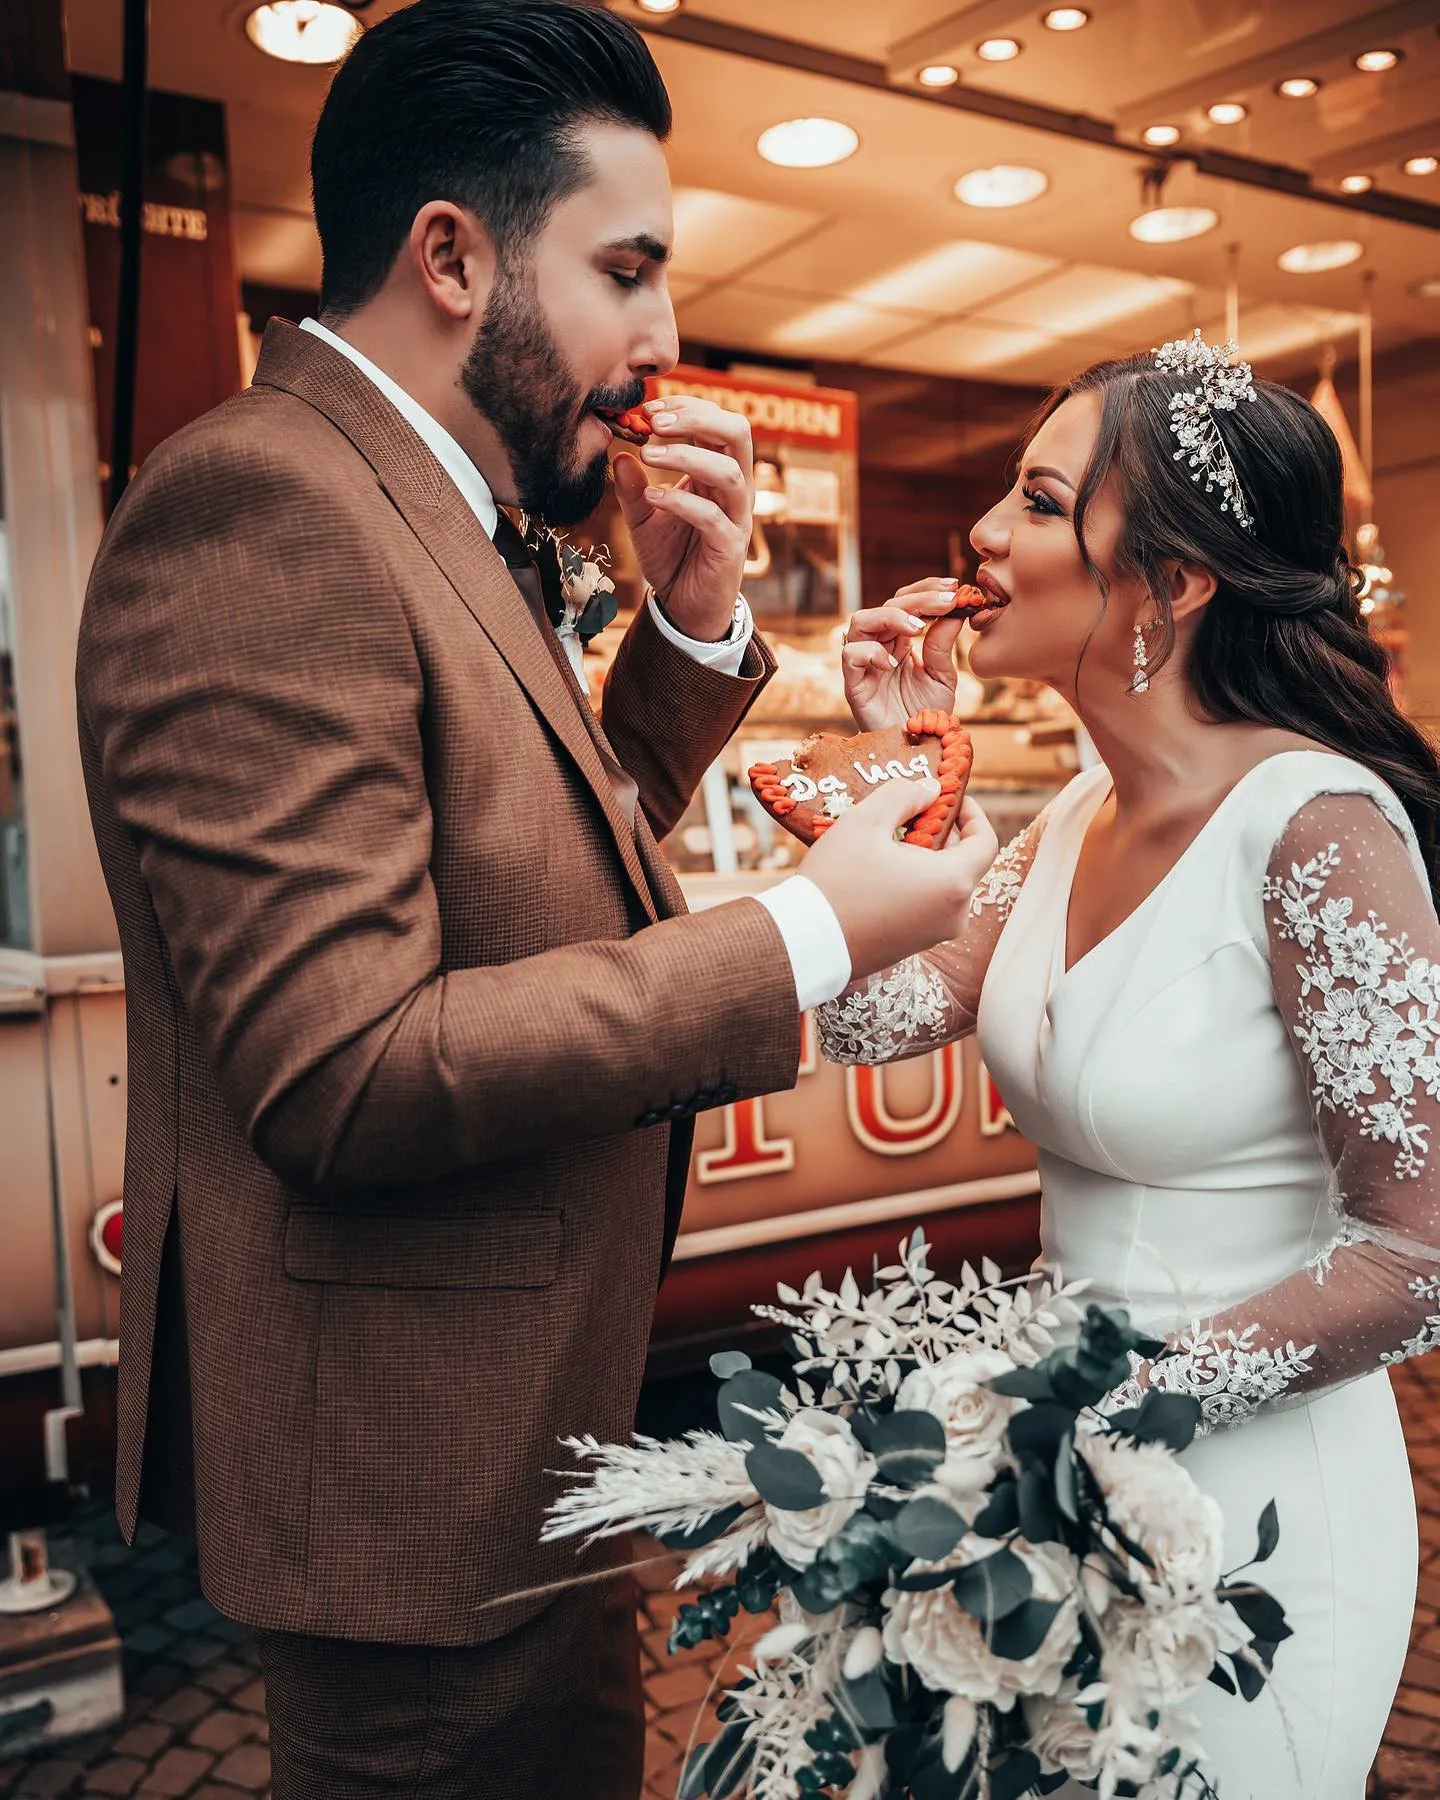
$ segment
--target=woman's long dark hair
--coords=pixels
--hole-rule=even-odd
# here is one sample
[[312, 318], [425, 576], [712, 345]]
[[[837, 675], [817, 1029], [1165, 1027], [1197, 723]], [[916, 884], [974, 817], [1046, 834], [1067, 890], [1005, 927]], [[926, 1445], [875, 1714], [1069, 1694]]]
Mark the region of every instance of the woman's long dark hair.
[[1049, 397], [1030, 434], [1069, 397], [1099, 392], [1103, 410], [1097, 443], [1077, 493], [1073, 523], [1083, 556], [1104, 597], [1109, 587], [1085, 543], [1085, 514], [1113, 470], [1123, 515], [1116, 570], [1143, 580], [1159, 608], [1164, 631], [1152, 671], [1175, 647], [1165, 563], [1179, 559], [1214, 573], [1218, 585], [1195, 634], [1185, 671], [1202, 711], [1211, 719], [1278, 727], [1306, 737], [1367, 766], [1396, 792], [1413, 824], [1440, 904], [1440, 757], [1431, 742], [1399, 709], [1387, 684], [1387, 658], [1359, 610], [1358, 579], [1345, 549], [1342, 461], [1336, 439], [1319, 414], [1299, 396], [1275, 383], [1256, 381], [1256, 400], [1214, 415], [1255, 527], [1248, 533], [1176, 456], [1169, 404], [1181, 378], [1157, 370], [1152, 355], [1096, 364]]

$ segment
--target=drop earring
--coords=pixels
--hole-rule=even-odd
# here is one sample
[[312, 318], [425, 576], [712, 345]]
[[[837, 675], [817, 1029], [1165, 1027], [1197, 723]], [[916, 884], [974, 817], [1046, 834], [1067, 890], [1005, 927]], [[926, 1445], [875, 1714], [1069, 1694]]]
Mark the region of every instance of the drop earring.
[[1149, 684], [1148, 669], [1148, 655], [1143, 628], [1137, 623], [1134, 634], [1134, 648], [1133, 659], [1135, 672], [1129, 690], [1133, 694], [1143, 694], [1148, 691]]

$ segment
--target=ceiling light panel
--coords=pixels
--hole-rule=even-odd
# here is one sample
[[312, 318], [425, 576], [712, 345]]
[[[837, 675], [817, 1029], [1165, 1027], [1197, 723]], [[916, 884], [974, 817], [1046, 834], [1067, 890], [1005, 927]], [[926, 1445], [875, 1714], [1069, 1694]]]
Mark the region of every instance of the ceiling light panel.
[[1132, 328], [1139, 331], [1143, 321], [1152, 321], [1157, 330], [1172, 323], [1185, 325], [1179, 310], [1189, 302], [1194, 290], [1189, 282], [1089, 265], [1075, 265], [1010, 296], [1000, 296], [982, 310], [987, 321], [1039, 329], [1052, 337], [1093, 336], [1099, 338], [1129, 335]]
[[872, 359], [882, 366], [919, 369], [927, 373], [961, 376], [1003, 376], [1008, 365], [1046, 349], [1057, 350], [1057, 341], [1046, 332], [985, 325], [966, 320], [936, 327], [879, 351]]
[[877, 254], [877, 234], [864, 220], [843, 218], [766, 261], [756, 276], [777, 288], [818, 297], [847, 298], [869, 306], [943, 316], [970, 310], [994, 295], [1055, 271], [1060, 265], [1054, 258], [961, 237], [930, 246], [919, 236], [887, 241], [885, 254], [892, 259], [886, 268]]
[[1219, 223], [1219, 215], [1213, 208], [1200, 206], [1174, 206], [1153, 209], [1132, 219], [1128, 227], [1129, 235], [1141, 243], [1164, 244], [1180, 242], [1204, 235]]
[[708, 189], [680, 187], [674, 192], [675, 253], [673, 269], [683, 274], [717, 279], [727, 277], [765, 258], [814, 227], [823, 215], [802, 209], [752, 199]]
[[1329, 240], [1291, 246], [1277, 258], [1280, 269], [1293, 274], [1319, 274], [1345, 267], [1359, 260], [1364, 254], [1363, 245], [1353, 240]]
[[1027, 204], [1041, 197], [1048, 190], [1049, 180], [1043, 171], [1023, 165], [998, 164], [991, 167], [969, 171], [957, 180], [954, 187], [955, 197], [968, 206], [981, 209], [1003, 209]]
[[862, 356], [881, 343], [915, 328], [917, 320], [904, 314], [888, 313], [844, 300], [821, 301], [756, 284], [733, 283], [676, 307], [681, 335], [711, 343], [796, 355]]

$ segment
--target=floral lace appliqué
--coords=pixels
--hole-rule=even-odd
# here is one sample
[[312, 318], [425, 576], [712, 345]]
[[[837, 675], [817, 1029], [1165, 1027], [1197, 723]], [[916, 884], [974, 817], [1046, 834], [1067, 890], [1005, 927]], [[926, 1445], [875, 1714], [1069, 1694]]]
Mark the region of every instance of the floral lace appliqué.
[[945, 1033], [948, 1014], [948, 991], [938, 974], [918, 955], [869, 978], [863, 986], [814, 1010], [820, 1050], [827, 1060], [838, 1063], [876, 1065], [890, 1061], [925, 1037], [940, 1039]]
[[[1397, 1351], [1381, 1353], [1381, 1363], [1388, 1365], [1398, 1364], [1440, 1346], [1440, 1314], [1432, 1314], [1425, 1318], [1419, 1331], [1404, 1341]], [[1432, 1304], [1440, 1300], [1440, 1277], [1426, 1277], [1416, 1276], [1408, 1283], [1408, 1291], [1418, 1299]]]
[[[1312, 1344], [1300, 1349], [1292, 1340], [1277, 1348], [1255, 1344], [1258, 1326], [1217, 1332], [1196, 1322], [1177, 1340], [1175, 1353], [1150, 1366], [1147, 1387], [1165, 1392], [1190, 1394], [1201, 1402], [1202, 1433], [1242, 1423], [1264, 1406], [1279, 1398], [1295, 1379], [1311, 1372], [1310, 1360], [1318, 1347]], [[1141, 1404], [1145, 1392], [1137, 1374], [1107, 1397], [1103, 1409], [1106, 1413]]]
[[1359, 1121], [1363, 1136], [1395, 1146], [1394, 1173], [1401, 1180], [1420, 1175], [1428, 1154], [1428, 1126], [1413, 1117], [1420, 1093], [1440, 1100], [1440, 969], [1411, 948], [1405, 933], [1393, 938], [1373, 911], [1357, 919], [1352, 899], [1324, 894], [1341, 858], [1333, 844], [1303, 865], [1292, 864], [1289, 877], [1266, 877], [1265, 901], [1281, 903], [1280, 937], [1294, 942], [1306, 954], [1297, 967], [1307, 1008], [1296, 1037], [1310, 1064], [1314, 1097], [1322, 1107]]
[[975, 888], [970, 905], [971, 914], [977, 916], [989, 908], [995, 908], [1002, 922], [1008, 918], [1023, 885], [1028, 860], [1032, 852], [1033, 826], [1010, 841], [997, 855], [987, 874]]

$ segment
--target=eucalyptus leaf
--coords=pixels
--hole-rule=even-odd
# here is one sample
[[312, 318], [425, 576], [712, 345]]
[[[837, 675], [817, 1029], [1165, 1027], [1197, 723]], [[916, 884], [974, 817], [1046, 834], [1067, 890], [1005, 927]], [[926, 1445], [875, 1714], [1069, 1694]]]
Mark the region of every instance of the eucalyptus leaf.
[[711, 1800], [722, 1800], [739, 1789], [748, 1775], [755, 1753], [755, 1744], [746, 1740], [746, 1722], [735, 1722], [725, 1726], [711, 1745], [705, 1761], [705, 1779]]
[[1019, 1412], [1011, 1419], [1007, 1428], [1007, 1439], [1012, 1450], [1017, 1456], [1038, 1459], [1048, 1468], [1052, 1465], [1060, 1444], [1073, 1427], [1074, 1420], [1071, 1409], [1054, 1402], [1039, 1402]]
[[1031, 1577], [1026, 1566], [1011, 1549], [1003, 1547], [979, 1561], [968, 1565], [956, 1573], [952, 1583], [958, 1604], [984, 1626], [1003, 1618], [1028, 1602], [1032, 1591]]
[[873, 1420], [869, 1428], [870, 1450], [877, 1463], [881, 1480], [890, 1485], [905, 1487], [919, 1486], [930, 1480], [946, 1453], [944, 1429], [939, 1419], [929, 1412], [917, 1409], [901, 1409]]
[[1253, 1702], [1263, 1692], [1265, 1684], [1265, 1672], [1256, 1668], [1243, 1652], [1230, 1653], [1230, 1659], [1235, 1671], [1235, 1679], [1242, 1697], [1248, 1702]]
[[834, 1698], [837, 1712], [847, 1727], [858, 1727], [866, 1733], [875, 1734], [891, 1731], [898, 1723], [891, 1694], [881, 1668], [877, 1667], [856, 1680], [843, 1680]]
[[714, 1514], [697, 1526], [688, 1531], [678, 1529], [654, 1534], [666, 1548], [688, 1552], [702, 1547], [714, 1541], [733, 1525], [745, 1509], [740, 1504], [734, 1504]]
[[706, 1764], [711, 1745], [707, 1742], [696, 1745], [686, 1762], [677, 1792], [677, 1800], [701, 1800], [706, 1793]]
[[1274, 1499], [1268, 1502], [1261, 1515], [1258, 1528], [1258, 1546], [1254, 1560], [1260, 1562], [1267, 1561], [1279, 1544], [1279, 1530], [1278, 1513]]
[[1007, 1660], [1020, 1661], [1034, 1654], [1042, 1646], [1063, 1601], [1043, 1601], [1032, 1598], [995, 1622], [988, 1632], [989, 1647], [994, 1654]]
[[1034, 1783], [1034, 1791], [1041, 1796], [1047, 1796], [1054, 1793], [1066, 1785], [1070, 1778], [1066, 1770], [1062, 1769], [1057, 1772], [1038, 1776]]
[[1051, 1401], [1055, 1397], [1050, 1377], [1042, 1367], [1021, 1367], [1006, 1372], [987, 1381], [984, 1385], [998, 1394], [1034, 1401]]
[[723, 1381], [751, 1369], [752, 1365], [750, 1357], [742, 1351], [728, 1350], [715, 1353], [709, 1358], [709, 1365], [712, 1372], [716, 1377]]
[[1229, 1603], [1245, 1625], [1256, 1636], [1270, 1643], [1278, 1645], [1294, 1634], [1286, 1622], [1283, 1608], [1275, 1598], [1263, 1589], [1248, 1586], [1243, 1588], [1222, 1587], [1219, 1591], [1219, 1597]]
[[813, 1510], [823, 1505], [827, 1497], [820, 1476], [813, 1463], [801, 1453], [765, 1442], [752, 1447], [746, 1456], [746, 1470], [752, 1484], [766, 1502], [780, 1510], [800, 1512]]
[[1013, 1477], [998, 1482], [992, 1489], [989, 1497], [972, 1524], [976, 1535], [990, 1538], [1000, 1538], [1017, 1528], [1019, 1520], [1018, 1487]]
[[920, 1496], [906, 1504], [893, 1521], [893, 1534], [900, 1546], [913, 1557], [936, 1563], [949, 1555], [966, 1531], [966, 1522], [955, 1509], [943, 1501], [930, 1496]]
[[1133, 1425], [1127, 1428], [1136, 1441], [1161, 1443], [1177, 1453], [1187, 1448], [1193, 1439], [1201, 1418], [1201, 1404], [1194, 1396], [1151, 1389], [1146, 1392]]
[[721, 1430], [728, 1441], [754, 1445], [764, 1440], [764, 1429], [757, 1420], [738, 1410], [741, 1406], [758, 1411], [781, 1410], [783, 1385], [775, 1376], [761, 1370], [747, 1369], [727, 1379], [717, 1394], [717, 1409]]
[[1018, 1493], [1020, 1529], [1029, 1542], [1038, 1544], [1053, 1541], [1059, 1536], [1059, 1513], [1054, 1499], [1052, 1470], [1033, 1464], [1022, 1469]]
[[1221, 1663], [1217, 1661], [1209, 1672], [1208, 1680], [1231, 1696], [1236, 1695], [1237, 1691], [1234, 1681]]
[[1039, 1758], [1031, 1750], [1023, 1749], [1011, 1753], [1002, 1764], [990, 1770], [988, 1790], [990, 1800], [1019, 1800], [1032, 1789], [1041, 1769]]
[[1079, 1523], [1079, 1507], [1076, 1483], [1074, 1433], [1072, 1428], [1062, 1439], [1057, 1451], [1054, 1469], [1054, 1495], [1057, 1507], [1064, 1517], [1072, 1523]]

